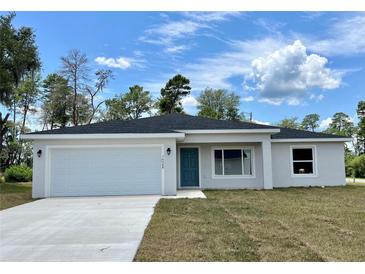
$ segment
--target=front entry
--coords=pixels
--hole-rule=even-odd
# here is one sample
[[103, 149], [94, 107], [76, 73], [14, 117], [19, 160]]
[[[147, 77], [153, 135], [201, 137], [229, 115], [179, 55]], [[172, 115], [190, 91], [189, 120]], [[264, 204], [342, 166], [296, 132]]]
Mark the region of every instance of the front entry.
[[180, 186], [183, 187], [199, 187], [199, 149], [197, 148], [180, 148]]

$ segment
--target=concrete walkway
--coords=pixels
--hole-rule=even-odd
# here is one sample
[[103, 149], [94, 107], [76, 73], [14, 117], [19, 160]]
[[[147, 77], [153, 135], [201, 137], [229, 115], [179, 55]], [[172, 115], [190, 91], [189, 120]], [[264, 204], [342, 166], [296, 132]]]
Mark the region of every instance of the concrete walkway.
[[197, 198], [206, 199], [206, 197], [202, 190], [196, 189], [179, 189], [181, 190], [177, 190], [177, 192], [176, 196], [164, 196], [161, 198], [170, 199], [178, 199], [182, 198], [193, 199]]
[[132, 261], [143, 237], [144, 231], [149, 222], [160, 196], [136, 196], [134, 197], [100, 197], [78, 198], [53, 198], [40, 200], [5, 210], [0, 211], [0, 261]]
[[[365, 184], [365, 179], [363, 178], [356, 178], [355, 181], [355, 183], [360, 183]], [[349, 183], [353, 183], [354, 179], [353, 181], [353, 178], [346, 178], [346, 182]]]

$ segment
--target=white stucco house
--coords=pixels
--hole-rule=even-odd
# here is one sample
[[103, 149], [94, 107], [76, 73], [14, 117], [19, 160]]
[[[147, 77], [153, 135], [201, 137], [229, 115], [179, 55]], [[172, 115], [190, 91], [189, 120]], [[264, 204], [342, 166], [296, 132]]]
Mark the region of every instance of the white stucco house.
[[187, 188], [210, 189], [238, 189], [242, 188], [265, 189], [284, 187], [313, 186], [336, 186], [345, 184], [344, 143], [351, 139], [339, 136], [236, 121], [222, 121], [181, 114], [166, 115], [127, 121], [112, 121], [25, 134], [21, 138], [33, 141], [33, 197], [82, 196], [129, 195], [155, 194], [164, 195], [175, 195], [178, 189]]

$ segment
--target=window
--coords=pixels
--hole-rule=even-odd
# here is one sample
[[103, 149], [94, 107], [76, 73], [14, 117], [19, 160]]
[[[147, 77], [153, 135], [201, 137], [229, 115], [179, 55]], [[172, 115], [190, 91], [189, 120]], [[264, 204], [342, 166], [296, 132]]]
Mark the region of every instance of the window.
[[296, 148], [292, 148], [292, 165], [293, 163], [292, 170], [294, 175], [315, 175], [315, 170], [314, 147], [294, 147]]
[[238, 149], [228, 148], [226, 149], [214, 149], [214, 176], [252, 176], [252, 149]]

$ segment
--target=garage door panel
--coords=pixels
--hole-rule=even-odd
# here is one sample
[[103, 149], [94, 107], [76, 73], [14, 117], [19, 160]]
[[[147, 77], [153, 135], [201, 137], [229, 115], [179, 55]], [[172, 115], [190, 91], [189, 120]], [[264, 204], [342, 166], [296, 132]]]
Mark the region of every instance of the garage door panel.
[[50, 153], [51, 160], [50, 177], [51, 181], [50, 192], [51, 196], [83, 196], [106, 195], [128, 195], [151, 194], [161, 194], [161, 147], [135, 147], [131, 148], [119, 147], [111, 147], [109, 148], [72, 148], [52, 149]]

